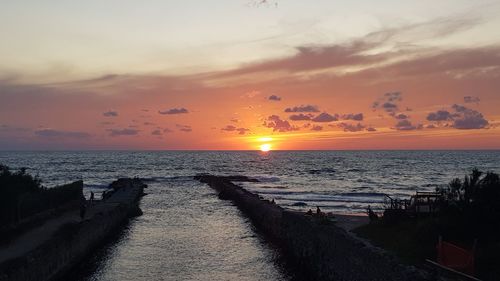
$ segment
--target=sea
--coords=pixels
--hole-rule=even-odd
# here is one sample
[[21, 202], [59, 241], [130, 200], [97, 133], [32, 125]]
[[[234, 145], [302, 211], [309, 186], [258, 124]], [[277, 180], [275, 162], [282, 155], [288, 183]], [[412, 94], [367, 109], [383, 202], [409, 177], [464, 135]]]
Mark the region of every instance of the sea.
[[52, 152], [0, 151], [0, 163], [16, 170], [25, 167], [30, 174], [37, 175], [47, 188], [77, 180], [84, 180], [84, 192], [88, 196], [91, 190], [99, 197], [112, 181], [122, 177], [140, 177], [148, 184], [147, 194], [140, 202], [144, 215], [132, 220], [120, 234], [71, 274], [74, 281], [95, 280], [297, 280], [293, 272], [281, 258], [273, 244], [266, 243], [261, 235], [231, 202], [219, 200], [215, 191], [192, 178], [201, 173], [227, 176], [242, 175], [259, 180], [254, 183], [240, 183], [245, 188], [285, 208], [304, 211], [318, 207], [326, 212], [350, 214], [363, 214], [368, 206], [375, 210], [382, 210], [386, 195], [396, 198], [407, 198], [417, 191], [433, 191], [457, 177], [462, 178], [474, 168], [500, 173], [500, 151], [225, 151], [62, 151]]

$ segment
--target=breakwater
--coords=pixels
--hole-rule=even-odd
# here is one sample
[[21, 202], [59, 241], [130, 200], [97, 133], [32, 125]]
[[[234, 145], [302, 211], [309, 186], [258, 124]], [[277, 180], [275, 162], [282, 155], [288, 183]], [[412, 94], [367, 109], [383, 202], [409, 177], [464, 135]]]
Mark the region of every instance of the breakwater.
[[107, 193], [104, 200], [93, 202], [87, 209], [84, 219], [80, 218], [78, 209], [63, 214], [46, 222], [40, 226], [25, 233], [8, 245], [8, 249], [1, 249], [0, 270], [0, 281], [32, 281], [67, 280], [66, 275], [69, 271], [96, 248], [104, 242], [106, 238], [115, 233], [132, 216], [140, 215], [142, 213], [138, 206], [138, 201], [143, 194], [146, 186], [138, 179], [119, 179], [109, 186], [113, 189]]
[[422, 270], [412, 266], [404, 265], [394, 256], [384, 250], [374, 246], [350, 232], [328, 221], [301, 213], [284, 209], [270, 201], [261, 199], [258, 195], [252, 193], [231, 182], [234, 181], [244, 181], [244, 178], [221, 177], [208, 175], [200, 175], [195, 178], [207, 184], [219, 192], [219, 198], [232, 200], [242, 211], [267, 237], [281, 247], [285, 256], [300, 274], [310, 280], [362, 281], [389, 280], [413, 280], [417, 281], [430, 280], [449, 280], [435, 272]]

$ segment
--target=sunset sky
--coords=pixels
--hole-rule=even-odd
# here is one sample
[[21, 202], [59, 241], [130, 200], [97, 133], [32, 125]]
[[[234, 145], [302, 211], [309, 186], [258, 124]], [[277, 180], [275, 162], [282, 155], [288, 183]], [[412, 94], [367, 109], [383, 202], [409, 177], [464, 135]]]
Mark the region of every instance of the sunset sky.
[[302, 0], [251, 1], [245, 0], [95, 0], [77, 1], [49, 0], [1, 1], [0, 18], [0, 150], [21, 149], [65, 150], [70, 149], [215, 149], [220, 150], [257, 149], [264, 144], [274, 149], [500, 149], [500, 1], [464, 0], [378, 1]]

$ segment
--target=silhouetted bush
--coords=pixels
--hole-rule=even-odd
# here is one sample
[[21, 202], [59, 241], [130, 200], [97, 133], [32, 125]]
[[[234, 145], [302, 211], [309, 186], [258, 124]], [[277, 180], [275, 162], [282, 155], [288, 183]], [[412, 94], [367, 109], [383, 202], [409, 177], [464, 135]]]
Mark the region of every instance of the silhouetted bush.
[[441, 212], [440, 217], [442, 218], [443, 226], [449, 228], [449, 233], [452, 230], [464, 238], [473, 238], [471, 237], [486, 239], [494, 238], [500, 236], [500, 179], [499, 175], [492, 172], [483, 173], [477, 169], [473, 169], [470, 175], [465, 176], [463, 180], [458, 178], [454, 179], [445, 187], [437, 190], [442, 193]]
[[16, 172], [12, 172], [7, 166], [0, 165], [0, 222], [3, 226], [11, 224], [46, 210], [55, 208], [65, 204], [73, 200], [83, 200], [83, 195], [82, 191], [83, 185], [81, 181], [66, 185], [48, 189], [43, 187], [39, 178], [27, 174], [24, 168]]

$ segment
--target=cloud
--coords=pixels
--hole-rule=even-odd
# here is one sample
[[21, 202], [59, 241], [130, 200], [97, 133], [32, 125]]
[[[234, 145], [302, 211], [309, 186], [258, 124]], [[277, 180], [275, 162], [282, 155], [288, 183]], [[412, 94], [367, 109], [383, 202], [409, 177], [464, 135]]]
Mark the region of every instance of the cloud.
[[310, 120], [315, 116], [311, 114], [305, 114], [299, 113], [301, 114], [295, 114], [290, 116], [289, 119], [295, 121], [303, 121]]
[[311, 129], [313, 131], [319, 131], [323, 130], [323, 127], [318, 125], [314, 125]]
[[227, 125], [227, 126], [221, 129], [221, 130], [226, 131], [232, 132], [235, 131], [239, 133], [237, 134], [243, 135], [247, 132], [251, 130], [250, 129], [244, 128], [239, 128], [235, 126], [231, 125]]
[[48, 129], [39, 129], [34, 132], [36, 136], [42, 137], [55, 138], [89, 138], [91, 135], [89, 133], [76, 131], [64, 131], [52, 129], [46, 128]]
[[264, 126], [268, 127], [273, 129], [273, 131], [284, 132], [299, 130], [299, 128], [295, 126], [292, 126], [288, 121], [284, 120], [282, 120], [279, 116], [275, 115], [270, 115], [264, 123]]
[[272, 95], [268, 97], [268, 100], [275, 101], [281, 101], [281, 97], [280, 97], [276, 95]]
[[316, 122], [327, 122], [338, 121], [338, 116], [336, 115], [331, 115], [325, 112], [324, 112], [314, 117], [316, 118], [311, 119], [311, 121]]
[[187, 133], [192, 132], [192, 127], [188, 125], [186, 125], [176, 124], [176, 128], [180, 131], [185, 132]]
[[389, 102], [398, 102], [402, 101], [402, 94], [399, 92], [387, 92], [389, 93], [385, 93], [384, 96], [387, 100]]
[[240, 120], [236, 118], [232, 118], [231, 120], [230, 118], [230, 122], [237, 123], [240, 121]]
[[156, 136], [160, 136], [162, 135], [162, 131], [159, 129], [155, 129], [157, 130], [153, 130], [151, 133], [151, 134]]
[[397, 114], [393, 117], [396, 119], [402, 120], [410, 118], [409, 117], [409, 116], [405, 114], [399, 113], [401, 114]]
[[397, 123], [394, 128], [397, 130], [404, 131], [408, 131], [412, 130], [421, 129], [422, 127], [422, 125], [413, 125], [410, 120], [404, 119], [406, 120], [401, 120], [398, 122]]
[[153, 126], [157, 124], [150, 122], [149, 122], [144, 122], [143, 125], [148, 126]]
[[108, 111], [106, 112], [105, 113], [104, 111], [103, 116], [108, 117], [116, 117], [118, 116], [118, 112], [116, 111]]
[[174, 131], [168, 128], [164, 128], [166, 129], [163, 129], [163, 133], [171, 133]]
[[361, 131], [365, 129], [365, 126], [360, 123], [354, 124], [347, 123], [341, 122], [343, 123], [338, 124], [338, 127], [343, 129], [344, 132], [356, 132]]
[[432, 112], [427, 115], [427, 120], [432, 121], [440, 122], [441, 121], [451, 121], [452, 123], [448, 125], [457, 129], [467, 130], [468, 129], [481, 129], [489, 127], [489, 122], [484, 118], [483, 114], [475, 110], [469, 108], [462, 105], [455, 104], [451, 107], [454, 111], [453, 113], [446, 110], [440, 110], [436, 112]]
[[355, 114], [351, 113], [349, 114], [343, 114], [341, 117], [342, 120], [348, 120], [361, 121], [365, 118], [364, 117], [363, 113], [359, 113]]
[[299, 105], [301, 106], [296, 106], [292, 108], [287, 108], [283, 111], [288, 113], [303, 112], [319, 112], [319, 110], [317, 106], [313, 105]]
[[138, 135], [139, 131], [140, 130], [128, 128], [123, 128], [125, 129], [109, 129], [106, 131], [110, 132], [110, 136], [114, 137], [117, 136], [131, 136]]
[[167, 115], [182, 114], [186, 114], [190, 112], [185, 108], [173, 108], [171, 109], [170, 109], [162, 111], [158, 111], [159, 114]]
[[452, 114], [448, 111], [444, 110], [440, 110], [436, 112], [432, 112], [428, 114], [427, 119], [429, 121], [448, 121], [453, 119], [453, 114]]
[[366, 130], [366, 131], [373, 132], [377, 131], [376, 128], [371, 127], [367, 127]]
[[467, 103], [478, 103], [480, 102], [480, 98], [479, 97], [469, 96], [465, 96], [464, 98], [464, 102]]
[[480, 112], [460, 105], [455, 104], [451, 107], [458, 113], [454, 116], [453, 123], [453, 127], [457, 129], [479, 129], [486, 128], [489, 124], [489, 123]]
[[386, 93], [380, 98], [372, 104], [372, 108], [375, 110], [380, 108], [381, 109], [388, 113], [389, 115], [394, 116], [399, 109], [398, 103], [402, 101], [402, 93], [398, 92], [390, 92]]
[[389, 112], [393, 112], [393, 111], [397, 110], [398, 106], [394, 103], [390, 102], [385, 102], [384, 104], [383, 102], [382, 108], [387, 111]]

